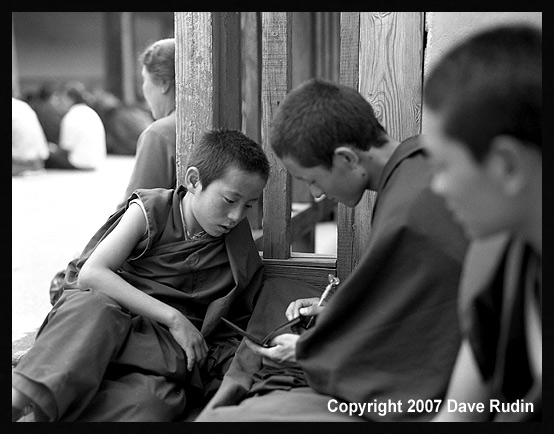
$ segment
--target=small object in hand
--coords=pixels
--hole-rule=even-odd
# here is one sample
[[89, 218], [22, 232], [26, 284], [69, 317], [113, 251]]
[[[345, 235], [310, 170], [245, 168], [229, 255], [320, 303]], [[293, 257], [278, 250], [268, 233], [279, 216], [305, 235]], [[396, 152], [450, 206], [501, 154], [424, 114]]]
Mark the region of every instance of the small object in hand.
[[[329, 283], [326, 287], [318, 303], [317, 307], [323, 306], [330, 298], [334, 293], [339, 283], [340, 283], [340, 279], [336, 276], [329, 274], [328, 277]], [[313, 315], [305, 326], [306, 329], [310, 328], [313, 324], [315, 320], [315, 315]]]

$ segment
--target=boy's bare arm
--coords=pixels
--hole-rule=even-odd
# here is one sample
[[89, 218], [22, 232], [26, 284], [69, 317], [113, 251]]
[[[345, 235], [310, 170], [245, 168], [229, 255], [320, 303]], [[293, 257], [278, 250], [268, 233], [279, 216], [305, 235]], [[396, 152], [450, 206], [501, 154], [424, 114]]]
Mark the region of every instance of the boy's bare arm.
[[118, 224], [95, 249], [80, 271], [78, 283], [80, 288], [89, 288], [103, 293], [118, 302], [121, 306], [134, 313], [166, 325], [176, 340], [186, 352], [190, 371], [195, 361], [202, 362], [207, 354], [207, 345], [198, 329], [183, 315], [176, 309], [156, 299], [136, 288], [119, 276], [116, 272], [128, 257], [144, 233], [146, 226], [146, 220], [140, 207], [132, 203]]

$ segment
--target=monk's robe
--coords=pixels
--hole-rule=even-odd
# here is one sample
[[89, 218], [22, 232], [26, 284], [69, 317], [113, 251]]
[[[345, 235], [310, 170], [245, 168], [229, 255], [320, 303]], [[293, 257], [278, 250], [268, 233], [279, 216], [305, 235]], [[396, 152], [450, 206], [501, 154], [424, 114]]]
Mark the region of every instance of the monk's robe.
[[[358, 264], [349, 277], [340, 283], [333, 297], [316, 320], [315, 326], [301, 335], [296, 346], [297, 360], [308, 382], [301, 387], [266, 392], [258, 390], [257, 396], [248, 395], [251, 388], [257, 387], [255, 370], [263, 364], [242, 344], [219, 390], [199, 417], [198, 421], [325, 421], [340, 420], [414, 421], [431, 419], [433, 412], [408, 412], [410, 401], [443, 399], [460, 343], [457, 313], [457, 290], [467, 242], [460, 225], [454, 221], [443, 200], [430, 190], [431, 168], [415, 136], [401, 143], [385, 166], [379, 182], [368, 243]], [[326, 403], [332, 400], [356, 403], [401, 403], [383, 414], [373, 410], [361, 412], [358, 417], [330, 411]], [[252, 318], [258, 316], [255, 308]]]
[[[491, 421], [540, 421], [542, 416], [542, 260], [530, 246], [504, 233], [471, 243], [464, 267], [460, 295], [459, 317], [464, 338], [469, 341], [483, 380], [491, 386], [491, 398], [502, 404], [492, 407]], [[532, 409], [525, 404], [532, 404]], [[485, 405], [490, 408], [488, 401]]]
[[[181, 217], [180, 202], [187, 190], [181, 187], [176, 190], [156, 189], [135, 191], [125, 207], [115, 212], [89, 242], [80, 256], [69, 264], [66, 271], [63, 294], [46, 318], [37, 335], [36, 342], [14, 370], [13, 386], [32, 398], [48, 420], [77, 421], [167, 421], [182, 417], [185, 406], [194, 408], [216, 390], [229, 364], [241, 338], [219, 321], [222, 315], [245, 327], [261, 284], [263, 267], [246, 219], [223, 237], [206, 237], [193, 241], [185, 240]], [[127, 311], [107, 296], [95, 291], [79, 289], [76, 284], [79, 271], [97, 245], [117, 224], [131, 200], [138, 200], [147, 220], [147, 232], [118, 271], [119, 275], [140, 290], [181, 311], [202, 333], [209, 347], [208, 358], [204, 365], [188, 373], [186, 355], [165, 326]]]

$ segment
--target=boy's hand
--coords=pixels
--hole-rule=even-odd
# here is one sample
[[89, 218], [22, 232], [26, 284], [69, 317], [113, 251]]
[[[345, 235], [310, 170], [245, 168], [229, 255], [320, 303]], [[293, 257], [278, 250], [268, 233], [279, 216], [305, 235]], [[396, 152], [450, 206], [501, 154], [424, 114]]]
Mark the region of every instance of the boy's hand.
[[258, 345], [254, 343], [247, 338], [244, 338], [247, 346], [255, 353], [263, 357], [266, 357], [279, 363], [288, 362], [296, 362], [296, 343], [300, 336], [295, 334], [287, 333], [277, 336], [271, 340], [272, 347], [266, 348]]
[[185, 352], [187, 357], [187, 367], [188, 371], [191, 371], [196, 361], [199, 365], [203, 363], [208, 353], [208, 347], [202, 335], [194, 325], [183, 315], [179, 313], [175, 322], [169, 327], [169, 331]]
[[291, 320], [299, 316], [313, 316], [318, 314], [323, 310], [323, 306], [318, 307], [319, 299], [318, 297], [313, 298], [299, 299], [295, 301], [290, 303], [286, 310], [285, 314], [288, 320]]

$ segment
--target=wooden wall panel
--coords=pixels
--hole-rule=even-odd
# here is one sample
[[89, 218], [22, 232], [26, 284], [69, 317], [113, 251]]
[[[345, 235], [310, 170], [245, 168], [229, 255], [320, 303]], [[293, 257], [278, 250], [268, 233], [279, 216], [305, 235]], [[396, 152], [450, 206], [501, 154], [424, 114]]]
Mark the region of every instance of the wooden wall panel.
[[204, 130], [212, 128], [214, 107], [213, 101], [212, 16], [210, 12], [175, 12], [176, 60], [175, 64], [176, 72], [176, 103], [177, 129], [177, 150], [176, 154], [177, 174], [177, 183], [183, 183], [188, 156], [197, 138]]
[[360, 18], [360, 91], [374, 107], [377, 117], [392, 137], [399, 140], [403, 140], [420, 133], [422, 102], [423, 52], [424, 12], [366, 12], [361, 14]]
[[[403, 140], [420, 132], [421, 116], [421, 99], [422, 81], [424, 16], [419, 12], [343, 12], [341, 16], [341, 50], [340, 83], [357, 89], [372, 104], [377, 117], [391, 136], [396, 139]], [[375, 192], [367, 191], [360, 202], [354, 209], [339, 204], [338, 215], [338, 250], [337, 273], [340, 279], [345, 278], [358, 263], [370, 234], [371, 216], [376, 197]]]
[[[261, 17], [260, 12], [241, 12], [241, 53], [243, 66], [241, 70], [242, 82], [242, 131], [249, 137], [258, 143], [262, 144], [261, 137]], [[263, 193], [254, 207], [248, 212], [248, 217], [251, 228], [257, 230], [262, 228], [263, 198]]]
[[263, 208], [264, 221], [263, 226], [263, 258], [274, 258], [285, 259], [290, 257], [290, 252], [291, 188], [290, 176], [284, 166], [273, 152], [269, 143], [268, 134], [274, 114], [291, 87], [291, 14], [287, 12], [262, 12], [262, 142], [271, 166], [271, 172], [268, 184], [264, 191]]
[[[375, 192], [366, 191], [358, 205], [353, 209], [342, 204], [338, 204], [337, 229], [337, 275], [343, 281], [356, 266], [362, 254], [370, 232], [371, 213], [375, 199]], [[360, 12], [342, 12], [341, 17], [340, 75], [340, 83], [353, 88], [359, 91], [360, 73], [360, 16]]]
[[188, 156], [198, 137], [207, 129], [222, 128], [241, 129], [240, 46], [240, 24], [238, 12], [175, 12], [176, 59], [176, 99], [177, 131], [177, 179], [180, 184], [183, 180]]

